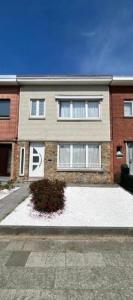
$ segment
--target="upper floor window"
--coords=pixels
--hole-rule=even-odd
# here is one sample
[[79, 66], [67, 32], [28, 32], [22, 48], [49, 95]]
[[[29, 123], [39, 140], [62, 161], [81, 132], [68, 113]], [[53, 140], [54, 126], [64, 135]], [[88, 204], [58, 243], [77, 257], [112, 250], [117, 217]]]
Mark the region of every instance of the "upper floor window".
[[7, 119], [10, 115], [10, 100], [8, 99], [0, 99], [0, 118], [6, 118], [7, 116]]
[[99, 119], [100, 117], [100, 101], [98, 100], [87, 101], [87, 100], [63, 100], [59, 101], [59, 118], [64, 119]]
[[31, 99], [30, 102], [30, 116], [34, 118], [44, 118], [45, 116], [45, 100], [43, 99]]
[[133, 100], [129, 100], [131, 101], [124, 101], [124, 116], [129, 117], [133, 117]]

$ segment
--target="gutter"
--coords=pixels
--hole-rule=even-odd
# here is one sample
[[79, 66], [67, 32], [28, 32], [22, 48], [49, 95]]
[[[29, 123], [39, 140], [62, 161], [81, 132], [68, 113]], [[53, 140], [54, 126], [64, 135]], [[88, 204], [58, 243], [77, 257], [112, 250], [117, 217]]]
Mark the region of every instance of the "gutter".
[[17, 83], [20, 85], [109, 85], [112, 80], [112, 76], [71, 76], [48, 76], [38, 76], [40, 77], [34, 76], [27, 76], [21, 77], [23, 76], [17, 76]]
[[0, 85], [17, 85], [17, 76], [15, 75], [0, 75]]

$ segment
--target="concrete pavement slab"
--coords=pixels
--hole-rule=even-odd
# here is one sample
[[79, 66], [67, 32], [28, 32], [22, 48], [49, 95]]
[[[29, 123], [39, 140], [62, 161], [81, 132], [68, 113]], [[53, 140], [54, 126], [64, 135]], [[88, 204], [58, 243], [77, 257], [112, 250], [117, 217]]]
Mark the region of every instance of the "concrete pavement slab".
[[0, 241], [0, 251], [6, 248], [9, 243], [9, 241]]
[[11, 289], [10, 290], [6, 289], [5, 290], [0, 289], [0, 300], [68, 300], [67, 296], [67, 292], [64, 290], [52, 290], [48, 289], [42, 290], [37, 290], [31, 289], [27, 290], [19, 289], [21, 290]]
[[16, 290], [1, 289], [0, 290], [0, 300], [14, 300], [15, 298]]
[[28, 251], [13, 251], [10, 256], [6, 263], [7, 268], [8, 267], [13, 266], [19, 267], [17, 266], [25, 266], [26, 263], [29, 255], [31, 253]]
[[46, 267], [54, 267], [52, 268], [59, 267], [65, 267], [65, 253], [54, 253], [54, 254], [49, 252], [47, 253], [46, 262]]
[[52, 289], [54, 285], [55, 275], [55, 270], [52, 268], [26, 268], [20, 267], [14, 268], [16, 267], [11, 267], [6, 270], [6, 274], [8, 274], [8, 278], [10, 278], [10, 280], [6, 280], [6, 287], [10, 289], [47, 289], [51, 288]]
[[116, 253], [113, 251], [103, 251], [102, 253], [103, 259], [106, 265], [108, 266], [112, 266], [117, 267], [124, 266], [124, 260], [121, 255], [120, 253]]
[[61, 268], [63, 269], [57, 269], [55, 275], [55, 281], [54, 288], [57, 289], [61, 289], [63, 287], [65, 289], [77, 289], [79, 288], [78, 281], [78, 277], [77, 270], [76, 268], [72, 269], [74, 268], [69, 268], [65, 269]]
[[76, 254], [73, 250], [73, 252], [68, 251], [66, 254], [66, 267], [74, 267], [72, 266], [77, 267], [85, 267], [85, 263], [84, 254], [82, 253], [77, 253], [76, 251]]
[[86, 268], [87, 266], [90, 267], [105, 267], [105, 263], [103, 257], [101, 253], [93, 252], [89, 252], [84, 254], [85, 264]]
[[6, 250], [7, 250], [10, 251], [8, 250], [13, 251], [17, 251], [22, 250], [25, 242], [22, 240], [13, 240], [9, 242], [6, 248]]
[[46, 265], [46, 260], [47, 254], [44, 252], [31, 252], [29, 256], [25, 266], [28, 267], [45, 267]]

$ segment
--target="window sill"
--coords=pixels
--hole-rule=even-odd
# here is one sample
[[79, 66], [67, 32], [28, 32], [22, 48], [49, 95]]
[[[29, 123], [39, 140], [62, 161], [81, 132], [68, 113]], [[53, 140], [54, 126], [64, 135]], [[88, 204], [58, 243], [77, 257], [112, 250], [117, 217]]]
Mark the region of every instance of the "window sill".
[[29, 117], [29, 120], [45, 120], [47, 118], [43, 117]]
[[12, 118], [8, 117], [0, 117], [0, 120], [10, 120]]
[[124, 116], [124, 118], [129, 119], [127, 118], [132, 119], [133, 117], [133, 116]]
[[60, 172], [94, 172], [103, 173], [104, 169], [103, 171], [103, 168], [97, 169], [64, 169], [58, 168], [57, 171]]
[[72, 118], [74, 119], [68, 118], [58, 118], [57, 120], [58, 122], [61, 121], [65, 122], [63, 121], [70, 122], [76, 122], [74, 121], [83, 122], [87, 122], [90, 121], [88, 122], [92, 121], [90, 122], [95, 121], [102, 121], [102, 119], [98, 118], [87, 118], [89, 119], [85, 118], [87, 119], [81, 118]]

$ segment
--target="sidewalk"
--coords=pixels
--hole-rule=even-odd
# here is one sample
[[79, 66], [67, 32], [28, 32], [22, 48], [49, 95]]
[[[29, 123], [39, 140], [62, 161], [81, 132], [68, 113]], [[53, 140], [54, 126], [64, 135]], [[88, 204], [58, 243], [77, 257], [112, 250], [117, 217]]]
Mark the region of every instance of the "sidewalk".
[[28, 189], [29, 185], [28, 183], [24, 183], [18, 190], [14, 192], [0, 200], [0, 222], [4, 218], [15, 209], [18, 205], [19, 204], [29, 195], [29, 193]]
[[55, 240], [40, 238], [33, 239], [33, 237], [26, 238], [12, 237], [9, 238], [5, 237], [0, 238], [0, 300], [18, 300], [22, 299], [29, 300], [86, 300], [99, 300], [106, 299], [111, 300], [115, 299], [120, 300], [133, 299], [132, 279], [133, 275], [132, 261], [133, 255], [133, 238], [112, 238], [108, 239], [102, 238], [96, 238], [85, 240], [63, 240], [59, 239]]

